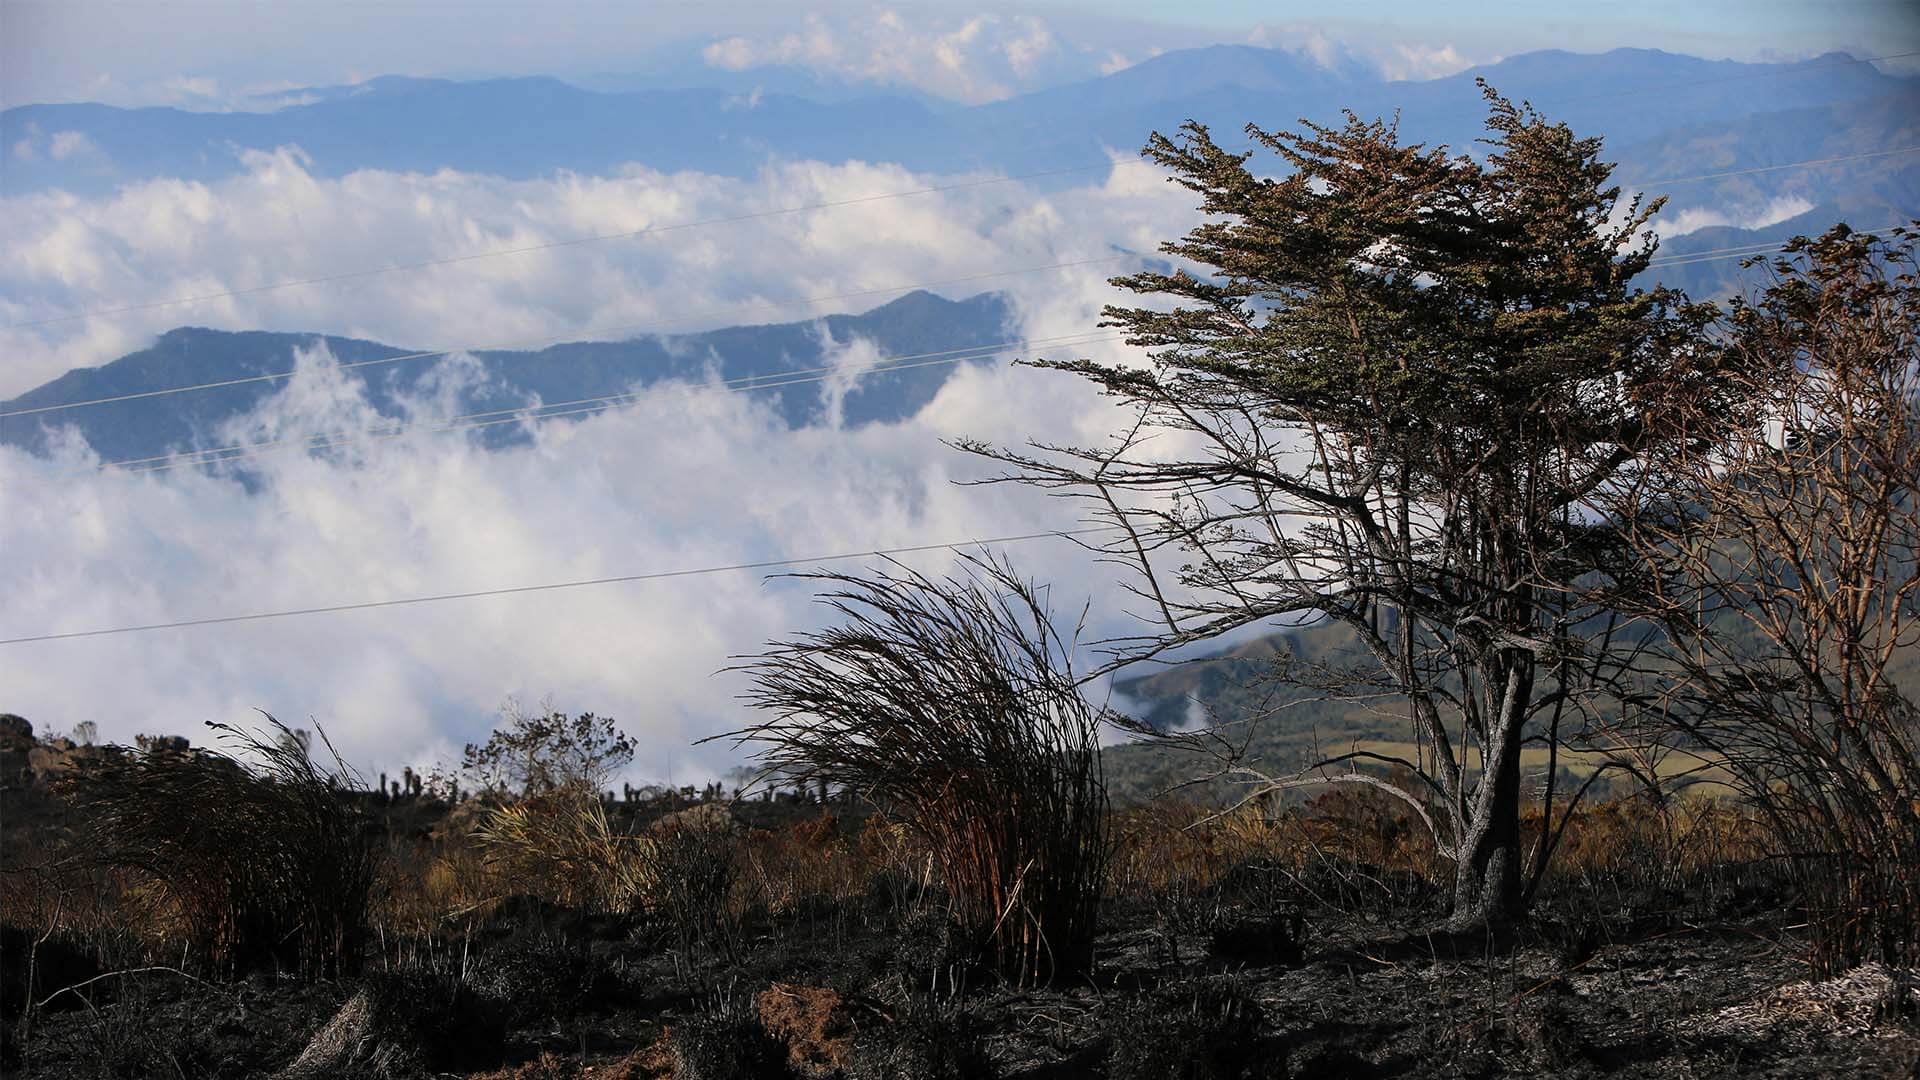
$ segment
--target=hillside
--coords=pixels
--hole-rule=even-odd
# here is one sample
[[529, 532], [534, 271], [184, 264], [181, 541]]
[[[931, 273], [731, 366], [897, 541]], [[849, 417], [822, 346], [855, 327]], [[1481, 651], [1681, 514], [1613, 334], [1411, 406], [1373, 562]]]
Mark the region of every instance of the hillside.
[[[1222, 734], [1245, 747], [1248, 761], [1278, 775], [1295, 770], [1326, 754], [1359, 747], [1412, 756], [1413, 729], [1402, 705], [1389, 696], [1370, 704], [1328, 700], [1314, 689], [1287, 680], [1289, 670], [1308, 680], [1315, 667], [1365, 666], [1368, 661], [1351, 631], [1339, 624], [1323, 622], [1271, 634], [1153, 672], [1115, 679], [1116, 705], [1156, 728], [1170, 732], [1215, 725]], [[1192, 754], [1162, 745], [1138, 742], [1110, 748], [1105, 758], [1109, 790], [1123, 804], [1137, 803], [1204, 773], [1206, 762]], [[1911, 645], [1895, 654], [1890, 677], [1915, 700], [1920, 700], [1920, 645]], [[1232, 797], [1236, 788], [1216, 781], [1184, 790], [1189, 797], [1213, 803]], [[1544, 775], [1546, 753], [1542, 746], [1523, 752], [1523, 767]], [[1561, 754], [1562, 773], [1584, 775], [1583, 754]], [[1723, 632], [1732, 636], [1745, 632], [1743, 625], [1731, 619]]]

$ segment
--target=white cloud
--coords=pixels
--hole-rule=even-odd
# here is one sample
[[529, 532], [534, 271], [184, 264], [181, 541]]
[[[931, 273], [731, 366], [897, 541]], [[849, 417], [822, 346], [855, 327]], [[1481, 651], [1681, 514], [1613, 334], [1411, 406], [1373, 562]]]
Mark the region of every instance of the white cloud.
[[1484, 49], [1463, 49], [1458, 43], [1409, 40], [1402, 34], [1352, 31], [1335, 36], [1328, 33], [1325, 24], [1316, 23], [1262, 24], [1254, 27], [1245, 38], [1251, 44], [1293, 52], [1305, 56], [1324, 69], [1335, 70], [1357, 66], [1387, 80], [1427, 80], [1454, 74], [1475, 65], [1496, 62], [1500, 56]]
[[85, 154], [98, 152], [98, 148], [85, 133], [77, 131], [61, 131], [53, 134], [50, 139], [48, 154], [54, 161], [65, 161]]
[[[0, 637], [744, 562], [1028, 532], [1077, 522], [1076, 508], [1020, 488], [955, 486], [991, 470], [941, 443], [964, 434], [1014, 444], [1031, 435], [1092, 443], [1116, 428], [1111, 406], [1071, 376], [1002, 367], [958, 370], [920, 416], [898, 425], [790, 430], [752, 396], [660, 386], [622, 412], [541, 428], [533, 445], [488, 452], [445, 432], [349, 444], [326, 461], [290, 454], [261, 456], [258, 489], [182, 469], [141, 477], [93, 474], [86, 448], [68, 445], [56, 461], [0, 449]], [[505, 695], [612, 713], [643, 738], [642, 775], [720, 769], [730, 752], [685, 743], [737, 723], [736, 683], [710, 674], [769, 637], [813, 624], [805, 591], [742, 573], [147, 634], [0, 647], [1, 706], [58, 729], [94, 719], [111, 739], [159, 729], [201, 736], [201, 720], [244, 721], [257, 705], [297, 725], [317, 719], [354, 759], [377, 769], [447, 758], [484, 731]], [[177, 324], [325, 330], [420, 346], [601, 336], [592, 327], [779, 321], [876, 305], [889, 296], [750, 310], [746, 305], [1145, 250], [1186, 227], [1191, 196], [1131, 155], [1117, 155], [1107, 176], [1055, 195], [1008, 183], [434, 268], [0, 333], [8, 394], [71, 365], [102, 362]], [[747, 180], [648, 172], [516, 182], [454, 173], [315, 176], [298, 152], [252, 155], [245, 175], [217, 184], [157, 181], [91, 200], [50, 192], [0, 201], [13, 257], [0, 267], [0, 315], [13, 321], [386, 263], [409, 262], [952, 182], [883, 165], [792, 163]], [[298, 379], [222, 435], [237, 442], [354, 430], [376, 422], [353, 387], [310, 354]], [[1008, 287], [1024, 334], [1046, 338], [1090, 330], [1120, 262], [954, 285], [949, 295]], [[1021, 569], [1059, 585], [1063, 607], [1104, 592], [1107, 571], [1064, 540], [1014, 548]], [[412, 404], [422, 419], [449, 414], [473, 366], [447, 360], [436, 392]], [[843, 341], [836, 350], [839, 392], [878, 357], [869, 344]], [[1064, 354], [1121, 357], [1120, 346], [1104, 342]]]
[[1401, 44], [1394, 46], [1391, 54], [1379, 57], [1376, 62], [1383, 76], [1391, 80], [1429, 80], [1455, 74], [1477, 64], [1497, 62], [1499, 56], [1489, 56], [1478, 59], [1469, 58], [1452, 44], [1433, 46]]
[[1814, 208], [1815, 204], [1811, 199], [1796, 195], [1780, 195], [1756, 206], [1738, 207], [1691, 207], [1664, 211], [1650, 224], [1663, 239], [1681, 236], [1704, 228], [1727, 226], [1744, 229], [1759, 229], [1799, 216]]
[[[215, 183], [155, 180], [89, 200], [53, 191], [0, 200], [0, 231], [9, 237], [9, 259], [0, 264], [0, 323], [26, 323], [180, 297], [217, 296], [207, 301], [126, 311], [111, 316], [0, 329], [0, 396], [11, 396], [69, 369], [106, 362], [179, 325], [340, 333], [421, 348], [534, 345], [556, 340], [800, 319], [826, 311], [862, 310], [891, 298], [885, 287], [973, 276], [1111, 254], [1112, 244], [1144, 252], [1184, 224], [1191, 205], [1175, 186], [1152, 182], [1144, 192], [1104, 185], [1049, 196], [1017, 183], [987, 185], [299, 286], [248, 292], [278, 282], [640, 230], [983, 179], [921, 175], [890, 165], [787, 163], [745, 180], [629, 167], [615, 175], [516, 181], [445, 171], [425, 175], [365, 171], [332, 180], [314, 175], [298, 150], [247, 154], [245, 174]], [[949, 294], [1029, 286], [1017, 275], [954, 284]], [[806, 298], [866, 292], [814, 306]], [[1098, 280], [1113, 268], [1097, 265], [1079, 271]], [[1113, 174], [1122, 181], [1139, 170], [1130, 163]]]
[[1093, 76], [1103, 68], [1100, 61], [1077, 50], [1064, 48], [1047, 22], [1034, 16], [975, 15], [958, 20], [917, 14], [911, 20], [893, 9], [861, 14], [808, 15], [800, 25], [782, 32], [730, 36], [708, 44], [701, 55], [710, 66], [732, 71], [775, 65], [793, 65], [834, 77], [912, 87], [939, 96], [970, 103], [996, 100], [1049, 83]]
[[221, 94], [219, 80], [210, 76], [193, 76], [181, 75], [164, 80], [161, 87], [162, 92], [176, 103], [189, 106], [201, 106], [221, 103]]
[[44, 134], [36, 123], [29, 122], [21, 128], [22, 136], [13, 143], [11, 150], [13, 156], [22, 161], [31, 162], [39, 160], [43, 154], [55, 161], [63, 162], [93, 159], [92, 164], [96, 166], [105, 163], [105, 154], [94, 141], [83, 132], [68, 130]]
[[[1112, 411], [1073, 378], [1005, 367], [961, 372], [920, 419], [898, 425], [790, 431], [750, 395], [667, 386], [623, 412], [538, 429], [532, 446], [489, 452], [446, 434], [353, 444], [339, 460], [263, 456], [260, 489], [182, 470], [145, 477], [79, 474], [89, 459], [78, 447], [51, 461], [0, 449], [1, 586], [9, 596], [3, 636], [692, 568], [1023, 533], [1075, 522], [1070, 507], [1019, 488], [955, 486], [987, 467], [940, 444], [955, 432], [1009, 441], [1059, 429], [1056, 418]], [[455, 757], [459, 743], [481, 735], [506, 695], [615, 714], [643, 743], [639, 774], [660, 776], [671, 757], [688, 773], [717, 772], [729, 759], [723, 747], [691, 752], [687, 742], [737, 725], [739, 679], [714, 673], [768, 639], [817, 623], [804, 589], [743, 572], [135, 635], [0, 647], [1, 706], [60, 729], [90, 718], [112, 740], [151, 730], [202, 735], [201, 720], [244, 721], [257, 706], [295, 724], [319, 721], [352, 759], [374, 769]], [[293, 382], [248, 422], [253, 431], [332, 430], [377, 422], [349, 384], [313, 355]], [[1103, 572], [1065, 540], [1009, 549], [1022, 570], [1057, 584], [1063, 609], [1103, 589]], [[952, 558], [944, 553], [909, 557], [910, 565], [944, 568]]]

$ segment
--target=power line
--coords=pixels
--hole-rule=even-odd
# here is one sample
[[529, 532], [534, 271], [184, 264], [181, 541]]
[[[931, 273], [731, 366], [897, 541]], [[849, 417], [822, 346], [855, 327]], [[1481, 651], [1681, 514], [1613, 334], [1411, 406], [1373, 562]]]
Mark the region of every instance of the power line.
[[[1136, 257], [1128, 252], [1108, 256], [1066, 261], [1012, 270], [985, 272], [960, 277], [911, 283], [721, 309], [634, 324], [607, 325], [583, 328], [561, 339], [549, 336], [506, 343], [462, 346], [376, 358], [333, 365], [333, 369], [344, 370], [446, 356], [456, 353], [506, 350], [578, 340], [578, 335], [628, 332], [753, 311], [772, 310], [875, 295], [971, 282], [1111, 262]], [[287, 379], [297, 373], [291, 370], [35, 407], [0, 411], [0, 419], [206, 390]]]
[[[1649, 269], [1677, 266], [1726, 259], [1763, 255], [1784, 249], [1790, 241], [1775, 241], [1695, 252], [1682, 252], [1664, 260], [1656, 259], [1650, 262]], [[1896, 220], [1883, 225], [1854, 231], [1866, 233], [1900, 227], [1907, 222]]]
[[[883, 358], [872, 367], [851, 374], [862, 374], [895, 370], [900, 362], [944, 357], [956, 362], [992, 355], [998, 351], [1025, 345], [1060, 343], [1092, 333], [1086, 332], [1035, 339], [1022, 339], [930, 352]], [[654, 387], [642, 387], [633, 390], [584, 398], [462, 414], [431, 423], [450, 425], [460, 421], [491, 417], [520, 417], [568, 407], [601, 403], [619, 404], [648, 394]], [[335, 437], [350, 438], [371, 434], [363, 431], [345, 431], [327, 435], [315, 435], [237, 444], [230, 446], [104, 462], [98, 466], [103, 469], [174, 460], [187, 457]], [[833, 364], [759, 375], [742, 376], [720, 381], [716, 388], [731, 391], [747, 391], [821, 380], [792, 378], [820, 374], [830, 378], [839, 368]], [[403, 424], [396, 427], [403, 429], [424, 426], [420, 424]]]
[[[462, 414], [436, 421], [395, 425], [391, 428], [307, 435], [103, 462], [96, 469], [142, 473], [162, 471], [189, 465], [216, 464], [247, 458], [280, 449], [322, 450], [364, 441], [400, 437], [412, 431], [445, 432], [599, 412], [636, 401], [658, 388], [652, 386], [613, 394]], [[882, 359], [870, 368], [848, 374], [863, 376], [992, 358], [1011, 348], [1045, 345], [1087, 345], [1123, 339], [1124, 335], [1084, 331], [1074, 334], [1010, 341]], [[726, 392], [748, 392], [821, 382], [833, 378], [839, 369], [832, 365], [724, 380], [710, 389]], [[1785, 242], [1769, 241], [1751, 244], [1658, 256], [1649, 262], [1649, 269], [1759, 254], [1780, 249]]]
[[95, 309], [59, 316], [7, 324], [4, 329], [21, 329], [249, 295], [296, 287], [328, 283], [617, 240], [630, 239], [716, 225], [736, 223], [922, 195], [954, 191], [1088, 171], [1109, 166], [1109, 162], [1056, 169], [850, 198], [642, 228], [623, 232], [588, 235], [528, 245], [304, 278], [288, 279], [242, 288], [110, 308]]
[[[368, 431], [308, 435], [101, 463], [94, 471], [109, 470], [139, 474], [163, 471], [184, 466], [222, 464], [280, 450], [323, 450], [354, 443], [401, 437], [413, 431], [438, 432], [475, 429], [606, 411], [636, 401], [658, 388], [646, 387], [632, 391], [546, 404], [470, 413], [435, 421], [406, 424]], [[695, 392], [752, 392], [821, 382], [845, 375], [862, 376], [957, 364], [1004, 355], [1011, 347], [1039, 345], [1082, 345], [1121, 340], [1125, 335], [1084, 333], [890, 358], [876, 363], [873, 367], [847, 372], [828, 366], [726, 380], [718, 384], [694, 384]]]
[[[604, 412], [654, 393], [657, 387], [645, 387], [631, 391], [551, 403], [461, 414], [438, 421], [395, 425], [390, 428], [298, 436], [99, 463], [96, 469], [142, 474], [188, 466], [223, 464], [281, 450], [319, 451], [362, 442], [402, 437], [410, 432], [446, 432]], [[1124, 335], [1084, 331], [1074, 334], [1006, 342], [886, 358], [872, 367], [848, 374], [863, 376], [989, 359], [1015, 347], [1098, 344], [1124, 339]], [[770, 374], [738, 377], [695, 389], [725, 392], [751, 392], [827, 381], [841, 373], [833, 365]], [[1762, 254], [1783, 248], [1786, 242], [1768, 242], [1682, 253], [1649, 261], [1648, 270]]]
[[1865, 152], [1758, 167], [1689, 176], [1665, 178], [1655, 180], [1622, 182], [1619, 186], [1626, 187], [1647, 188], [1659, 185], [1674, 184], [1726, 178], [1857, 160], [1905, 154], [1920, 151], [1920, 144], [1906, 147], [1886, 150]]
[[[397, 425], [384, 429], [315, 434], [103, 462], [96, 469], [140, 473], [158, 472], [189, 465], [211, 465], [240, 460], [284, 449], [323, 450], [354, 443], [401, 437], [413, 431], [438, 432], [473, 429], [601, 412], [638, 400], [656, 388], [649, 388], [558, 402], [461, 414], [438, 421]], [[1053, 345], [1086, 345], [1118, 340], [1123, 336], [1085, 331], [1075, 334], [1004, 342], [888, 358], [853, 375], [880, 374], [987, 359], [1016, 346]], [[725, 380], [712, 389], [728, 392], [748, 392], [821, 382], [837, 376], [837, 367], [826, 366]], [[1649, 270], [1765, 253], [1783, 248], [1784, 242], [1773, 241], [1683, 253], [1651, 260]]]
[[[1727, 247], [1678, 252], [1665, 256], [1657, 256], [1649, 262], [1649, 269], [1751, 255], [1764, 254], [1784, 248], [1791, 241], [1785, 240], [1771, 240]], [[1855, 232], [1871, 232], [1899, 227], [1907, 222], [1903, 219], [1896, 219], [1883, 225], [1864, 228], [1855, 228]]]
[[0, 646], [256, 621], [307, 615], [354, 611], [579, 588], [612, 584], [661, 580], [742, 571], [771, 569], [872, 557], [883, 557], [994, 544], [1007, 544], [1049, 538], [1069, 538], [1115, 530], [1117, 526], [1098, 526], [1078, 529], [1048, 531], [1007, 536], [959, 540], [875, 550], [847, 552], [804, 558], [789, 558], [667, 571], [658, 571], [588, 579], [272, 611], [33, 635], [0, 639]]

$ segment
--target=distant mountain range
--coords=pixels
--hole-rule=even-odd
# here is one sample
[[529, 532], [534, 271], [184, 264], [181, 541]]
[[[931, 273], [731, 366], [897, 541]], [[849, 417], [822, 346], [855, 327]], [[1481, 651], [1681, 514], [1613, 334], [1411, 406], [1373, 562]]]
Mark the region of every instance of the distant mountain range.
[[[882, 370], [859, 376], [839, 402], [842, 423], [855, 426], [910, 417], [931, 399], [959, 363], [885, 369], [885, 357], [918, 357], [1006, 343], [1011, 335], [1008, 307], [996, 293], [954, 302], [920, 290], [859, 315], [831, 315], [817, 320], [620, 341], [567, 343], [536, 351], [476, 351], [481, 377], [456, 405], [460, 414], [500, 411], [509, 416], [537, 402], [549, 406], [618, 394], [669, 380], [721, 380], [740, 388], [762, 380], [776, 385], [752, 392], [793, 426], [820, 422], [827, 415], [829, 383], [813, 379], [832, 346], [864, 339], [882, 354]], [[370, 404], [384, 416], [402, 417], [406, 399], [422, 396], [442, 358], [382, 362], [417, 351], [368, 341], [317, 334], [233, 332], [187, 327], [168, 332], [147, 348], [98, 367], [77, 369], [0, 405], [0, 412], [38, 408], [292, 370], [296, 351], [324, 344], [339, 364], [371, 363], [342, 373], [362, 384]], [[261, 381], [173, 395], [7, 418], [0, 422], [0, 443], [44, 452], [55, 428], [74, 427], [105, 460], [116, 461], [229, 444], [220, 429], [284, 384]], [[489, 444], [509, 443], [523, 436], [515, 425], [501, 424], [481, 430]]]
[[[268, 101], [294, 102], [271, 111], [206, 113], [167, 108], [124, 109], [95, 104], [27, 105], [0, 112], [0, 146], [11, 148], [6, 177], [12, 194], [53, 187], [91, 193], [147, 177], [215, 180], [242, 170], [241, 151], [298, 145], [327, 177], [365, 168], [429, 171], [443, 167], [519, 179], [572, 171], [601, 174], [626, 164], [740, 176], [782, 159], [885, 161], [940, 172], [980, 169], [1026, 172], [1095, 163], [1139, 148], [1150, 131], [1198, 118], [1233, 142], [1248, 121], [1284, 128], [1303, 118], [1336, 123], [1343, 107], [1367, 116], [1397, 114], [1407, 139], [1474, 149], [1485, 113], [1477, 77], [1587, 134], [1603, 134], [1623, 179], [1656, 180], [1920, 144], [1920, 79], [1892, 76], [1838, 54], [1787, 64], [1711, 61], [1653, 50], [1528, 53], [1435, 80], [1385, 82], [1354, 68], [1326, 70], [1297, 54], [1247, 45], [1174, 51], [1100, 78], [968, 108], [895, 94], [865, 94], [786, 71], [768, 72], [766, 92], [740, 93], [749, 73], [713, 73], [726, 86], [668, 89], [642, 77], [598, 79], [596, 85], [634, 87], [603, 93], [540, 77], [471, 81], [386, 77], [351, 86], [286, 92]], [[1809, 201], [1908, 208], [1920, 206], [1920, 154], [1675, 185], [1676, 206], [1757, 205], [1777, 196], [1816, 192]], [[70, 132], [56, 156], [52, 136]]]
[[[958, 302], [918, 290], [861, 314], [830, 315], [817, 320], [618, 341], [564, 343], [536, 351], [476, 351], [481, 377], [458, 403], [460, 414], [519, 410], [614, 395], [667, 380], [721, 380], [737, 385], [811, 377], [831, 346], [864, 339], [884, 358], [917, 357], [1009, 343], [1018, 332], [1006, 297], [988, 292]], [[324, 344], [339, 364], [373, 363], [346, 372], [365, 387], [369, 402], [385, 416], [402, 416], [404, 400], [419, 396], [444, 359], [436, 356], [380, 364], [421, 350], [319, 333], [234, 332], [184, 326], [164, 334], [151, 346], [97, 367], [76, 369], [0, 404], [0, 412], [39, 408], [291, 370], [297, 350]], [[45, 453], [53, 430], [70, 425], [107, 461], [137, 458], [226, 444], [221, 427], [254, 407], [283, 384], [260, 381], [183, 394], [0, 419], [0, 443]], [[1819, 231], [1842, 212], [1830, 204], [1760, 230], [1708, 227], [1670, 241], [1640, 283], [1678, 287], [1698, 298], [1726, 297], [1744, 278], [1738, 258], [1714, 257], [1693, 261], [1697, 253], [1750, 247]], [[906, 419], [930, 401], [958, 364], [912, 362], [893, 372], [882, 370], [860, 376], [840, 402], [842, 422], [853, 426]], [[828, 385], [818, 380], [756, 390], [793, 427], [819, 422], [826, 416]], [[519, 429], [500, 423], [481, 432], [489, 445], [514, 441]], [[1886, 224], [1856, 219], [1862, 226]]]
[[[1365, 115], [1398, 114], [1404, 137], [1472, 149], [1485, 113], [1476, 77], [1588, 133], [1603, 133], [1624, 182], [1678, 178], [1667, 222], [1687, 211], [1732, 224], [1696, 229], [1665, 244], [1646, 282], [1660, 281], [1706, 299], [1739, 287], [1737, 260], [1686, 258], [1818, 232], [1837, 219], [1877, 229], [1920, 212], [1920, 141], [1920, 79], [1891, 76], [1838, 54], [1786, 65], [1710, 61], [1651, 50], [1529, 53], [1437, 80], [1387, 83], [1353, 66], [1328, 71], [1293, 53], [1236, 45], [1167, 53], [1110, 75], [977, 107], [873, 93], [789, 71], [762, 72], [776, 91], [742, 93], [753, 73], [711, 73], [718, 85], [674, 90], [654, 83], [702, 74], [688, 67], [650, 77], [605, 77], [598, 92], [543, 77], [460, 82], [404, 77], [286, 92], [259, 103], [270, 111], [210, 113], [83, 104], [24, 106], [0, 112], [8, 195], [55, 187], [85, 193], [153, 176], [214, 180], [242, 169], [241, 151], [300, 145], [323, 176], [361, 169], [462, 169], [510, 177], [611, 170], [626, 163], [740, 175], [778, 159], [895, 161], [919, 170], [993, 169], [1018, 172], [1100, 162], [1192, 117], [1211, 122], [1231, 146], [1248, 120], [1283, 128], [1302, 115], [1331, 123], [1344, 106]], [[890, 356], [994, 343], [1009, 338], [1007, 302], [992, 295], [954, 302], [920, 292], [858, 316], [629, 341], [566, 344], [535, 352], [480, 353], [486, 383], [462, 403], [468, 412], [589, 398], [664, 379], [757, 378], [819, 365], [824, 341], [865, 337]], [[227, 332], [181, 327], [147, 348], [97, 368], [76, 370], [3, 404], [9, 411], [287, 369], [295, 349], [325, 335]], [[100, 405], [0, 423], [0, 443], [45, 449], [49, 422], [74, 425], [109, 460], [215, 444], [221, 425], [260, 402], [278, 383], [257, 383], [145, 401], [139, 410]], [[843, 403], [848, 424], [904, 418], [932, 398], [950, 369], [936, 366], [866, 377]], [[374, 405], [393, 415], [436, 362], [406, 362], [360, 369]], [[819, 382], [765, 391], [788, 424], [813, 423], [826, 406]], [[377, 342], [323, 337], [341, 362], [397, 356], [409, 350]], [[1843, 158], [1817, 167], [1768, 170], [1781, 162]], [[1040, 181], [1058, 185], [1087, 182], [1085, 173]]]

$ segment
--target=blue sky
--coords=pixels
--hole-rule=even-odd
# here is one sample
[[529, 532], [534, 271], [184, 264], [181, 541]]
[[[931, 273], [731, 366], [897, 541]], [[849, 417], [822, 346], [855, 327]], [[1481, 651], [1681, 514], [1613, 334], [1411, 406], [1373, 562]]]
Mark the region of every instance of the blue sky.
[[[1545, 24], [1607, 32], [1643, 30], [1655, 35], [1693, 35], [1750, 34], [1755, 37], [1856, 39], [1863, 42], [1903, 28], [1909, 34], [1920, 6], [1908, 0], [1687, 0], [1611, 0], [1605, 3], [1543, 3], [1536, 0], [1469, 0], [1444, 4], [1444, 19], [1435, 20], [1437, 6], [1429, 0], [1366, 0], [1337, 6], [1348, 20], [1414, 25], [1441, 23], [1458, 29], [1497, 33], [1516, 24]], [[1076, 4], [1076, 8], [1157, 21], [1176, 21], [1227, 28], [1271, 22], [1325, 17], [1330, 5], [1299, 0], [1193, 0], [1175, 5], [1151, 0], [1107, 0], [1098, 4]]]

